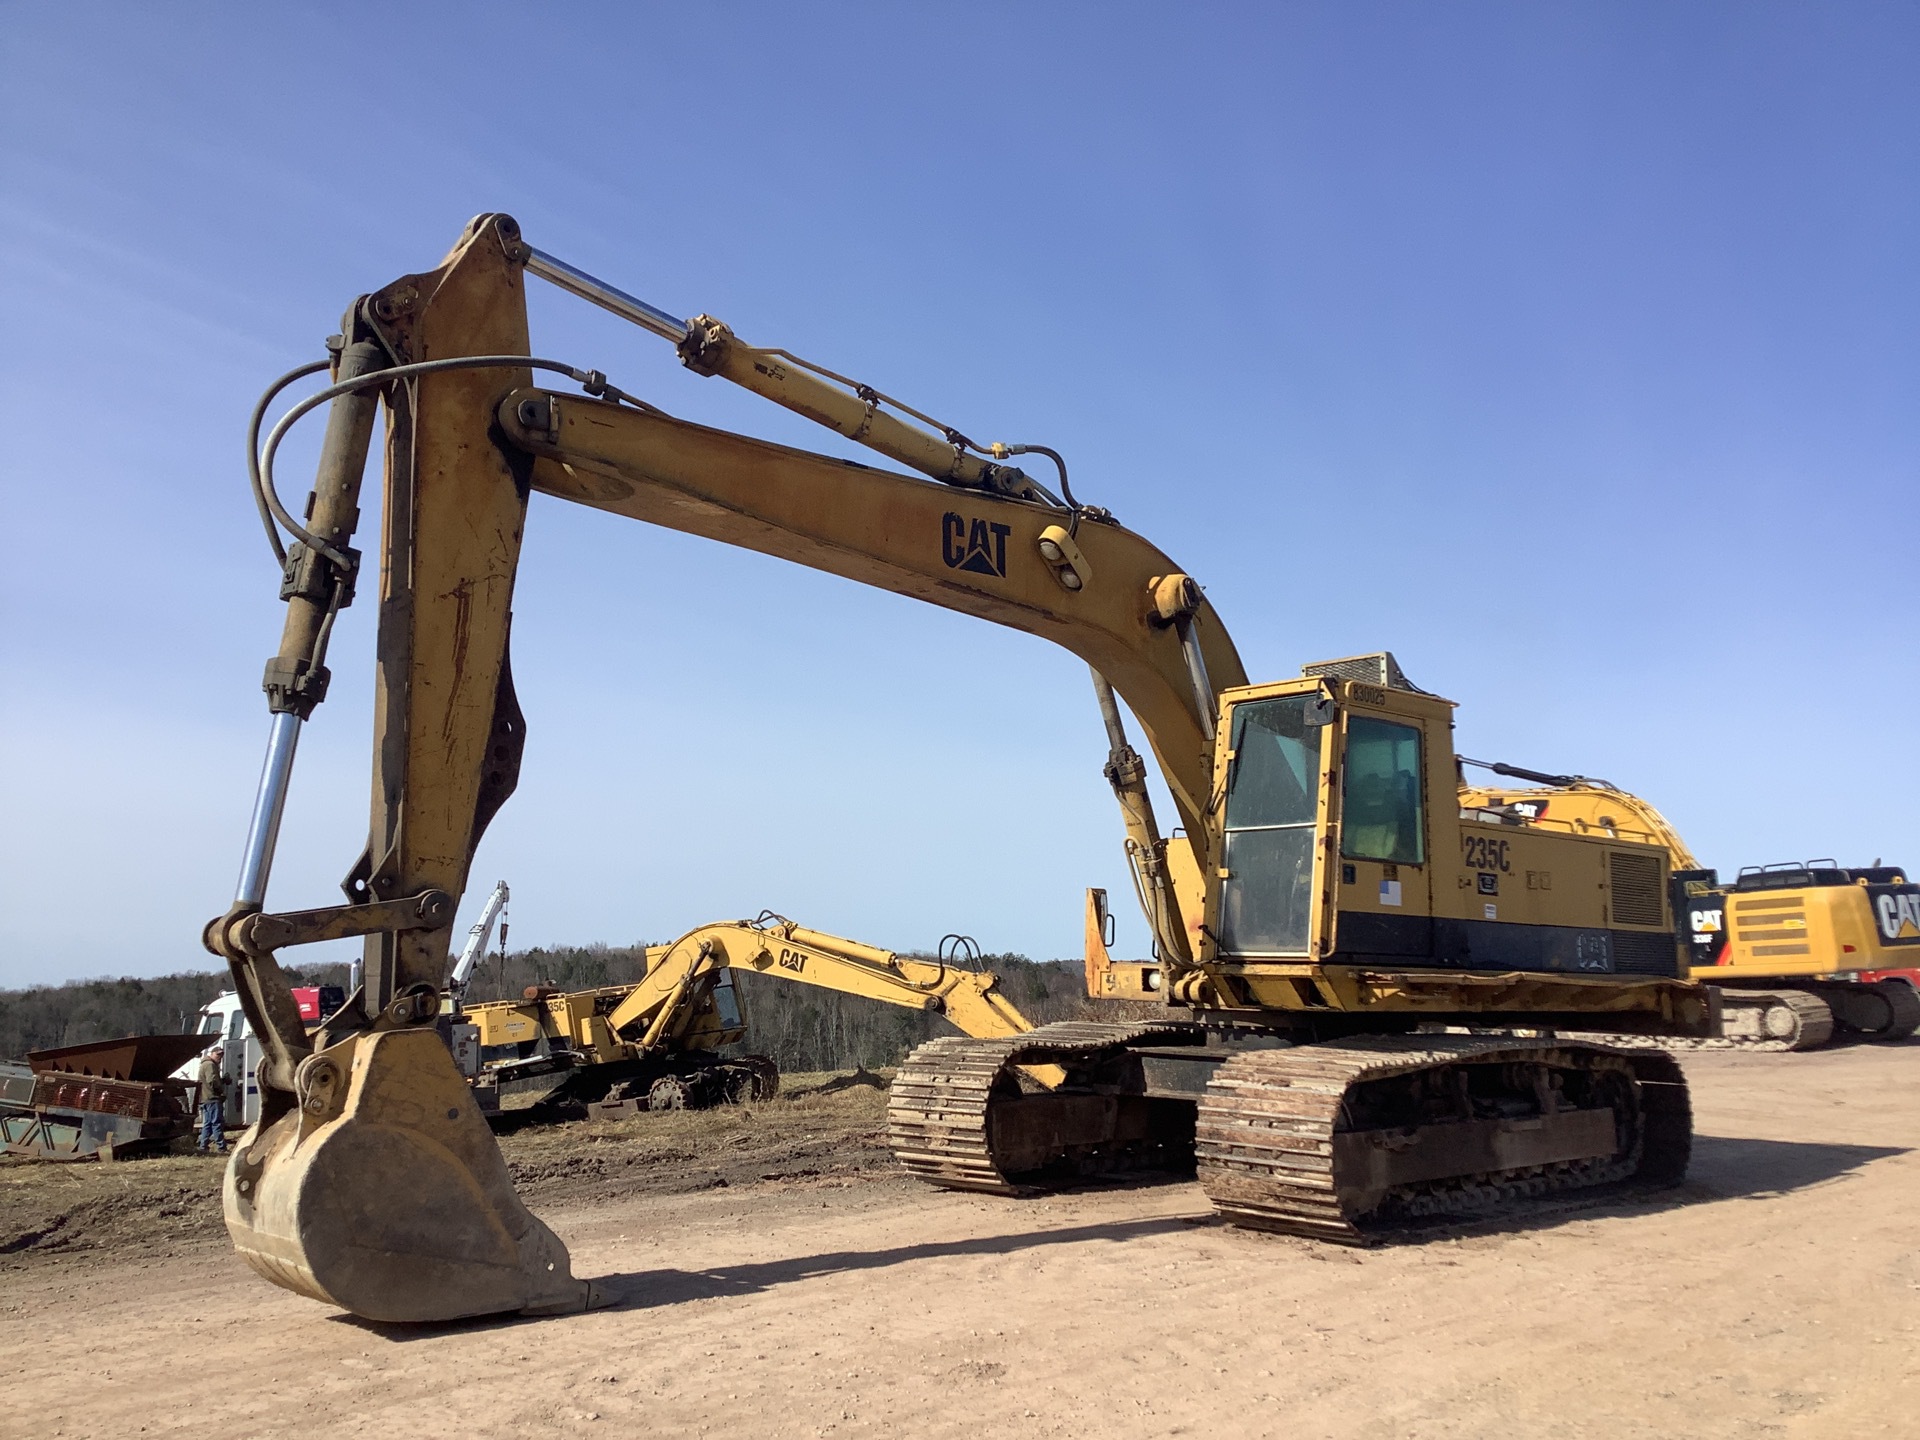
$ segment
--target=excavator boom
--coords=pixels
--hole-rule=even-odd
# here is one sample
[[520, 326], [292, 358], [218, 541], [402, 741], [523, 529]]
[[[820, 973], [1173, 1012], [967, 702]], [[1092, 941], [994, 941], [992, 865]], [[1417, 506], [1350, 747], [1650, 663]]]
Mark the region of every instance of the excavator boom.
[[[281, 549], [287, 622], [265, 680], [273, 725], [235, 903], [205, 930], [207, 948], [225, 959], [264, 1051], [262, 1116], [230, 1169], [224, 1209], [239, 1252], [267, 1278], [375, 1319], [430, 1320], [517, 1309], [538, 1313], [593, 1304], [592, 1287], [570, 1277], [563, 1245], [519, 1203], [478, 1109], [434, 1031], [457, 901], [480, 836], [516, 785], [524, 732], [508, 659], [511, 602], [528, 497], [533, 488], [779, 554], [1061, 640], [1098, 665], [1149, 721], [1184, 815], [1204, 809], [1212, 698], [1193, 678], [1243, 679], [1237, 655], [1194, 584], [1146, 542], [1092, 512], [1069, 510], [1011, 468], [984, 464], [947, 442], [944, 483], [900, 476], [687, 425], [646, 410], [533, 390], [534, 369], [564, 370], [606, 395], [601, 376], [530, 357], [523, 285], [531, 251], [507, 216], [478, 218], [441, 265], [362, 297], [348, 312], [332, 365], [331, 408], [312, 500], [298, 521], [279, 502], [270, 478], [273, 449], [300, 406], [270, 435], [256, 474], [259, 503], [295, 541]], [[377, 573], [376, 734], [370, 842], [344, 883], [348, 904], [278, 915], [266, 912], [267, 886], [300, 728], [327, 693], [327, 648], [337, 615], [366, 584], [353, 543], [377, 406], [388, 410]], [[365, 935], [362, 985], [316, 1037], [305, 1034], [276, 953], [290, 945]], [[762, 376], [771, 362], [708, 322], [686, 357], [711, 373]], [[600, 469], [597, 440], [619, 468], [636, 442], [657, 446], [659, 512], [650, 510], [631, 480]], [[782, 401], [806, 412], [817, 387], [797, 372]], [[913, 448], [898, 426], [874, 425], [884, 448]], [[351, 1204], [354, 1192], [392, 1197], [373, 1207]], [[807, 516], [825, 507], [841, 518], [839, 529]], [[514, 440], [482, 444], [505, 421]], [[583, 442], [575, 455], [555, 444], [562, 434]]]
[[607, 1017], [611, 1032], [645, 1051], [676, 1039], [689, 1014], [686, 999], [704, 981], [724, 970], [772, 976], [796, 983], [942, 1015], [965, 1035], [992, 1038], [1023, 1033], [1033, 1027], [999, 990], [996, 976], [941, 962], [916, 960], [770, 916], [762, 921], [723, 922], [698, 928], [662, 950], [648, 953], [648, 973]]

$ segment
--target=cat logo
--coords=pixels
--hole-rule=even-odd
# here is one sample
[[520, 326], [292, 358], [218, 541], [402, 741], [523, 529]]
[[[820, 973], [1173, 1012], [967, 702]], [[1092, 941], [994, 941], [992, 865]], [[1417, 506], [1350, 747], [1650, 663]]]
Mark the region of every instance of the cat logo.
[[1689, 912], [1692, 932], [1697, 936], [1718, 933], [1723, 929], [1723, 911], [1719, 909], [1697, 909]]
[[955, 512], [947, 512], [943, 517], [942, 553], [946, 567], [998, 578], [1006, 577], [1007, 542], [1011, 526], [977, 519], [970, 521]]
[[1610, 937], [1604, 932], [1585, 932], [1574, 935], [1574, 968], [1583, 971], [1611, 973], [1616, 969], [1611, 951]]
[[1546, 814], [1548, 807], [1547, 800], [1512, 800], [1510, 804], [1512, 811], [1529, 820], [1538, 820]]
[[1886, 942], [1920, 942], [1920, 889], [1913, 887], [1885, 887], [1870, 887], [1875, 916], [1881, 935]]

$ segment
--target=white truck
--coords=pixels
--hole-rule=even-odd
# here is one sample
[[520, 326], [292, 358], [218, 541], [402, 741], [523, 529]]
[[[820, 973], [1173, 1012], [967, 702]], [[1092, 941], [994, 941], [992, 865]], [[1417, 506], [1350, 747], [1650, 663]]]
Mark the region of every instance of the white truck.
[[[258, 1119], [260, 1104], [257, 1074], [262, 1052], [241, 1007], [238, 992], [226, 990], [204, 1005], [199, 1012], [194, 1033], [219, 1036], [223, 1050], [222, 1067], [228, 1083], [225, 1121], [230, 1128], [250, 1125]], [[313, 1026], [344, 1002], [344, 992], [337, 986], [297, 987], [293, 991], [304, 1021]], [[196, 1057], [172, 1072], [174, 1078], [197, 1084], [201, 1057]]]

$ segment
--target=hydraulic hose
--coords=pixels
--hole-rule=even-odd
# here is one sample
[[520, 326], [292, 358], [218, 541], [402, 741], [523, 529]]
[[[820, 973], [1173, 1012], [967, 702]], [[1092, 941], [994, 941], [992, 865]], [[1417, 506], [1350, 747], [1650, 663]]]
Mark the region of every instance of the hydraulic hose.
[[[351, 568], [349, 557], [319, 539], [293, 518], [281, 502], [273, 482], [273, 460], [282, 439], [299, 419], [337, 396], [436, 373], [466, 369], [499, 368], [526, 368], [563, 374], [581, 385], [589, 395], [627, 403], [640, 403], [608, 383], [602, 372], [582, 369], [554, 360], [522, 356], [495, 355], [452, 357], [385, 368], [323, 388], [291, 407], [273, 427], [256, 461], [253, 454], [253, 438], [267, 405], [279, 390], [301, 376], [328, 367], [321, 361], [282, 377], [265, 393], [256, 409], [249, 447], [256, 501], [279, 526], [313, 550], [344, 568]], [[270, 538], [277, 557], [284, 561], [285, 553], [269, 522]]]
[[265, 496], [259, 462], [259, 434], [266, 412], [274, 398], [289, 385], [304, 377], [330, 369], [332, 361], [317, 361], [293, 369], [275, 380], [260, 397], [251, 416], [247, 434], [247, 450], [250, 482], [256, 506], [277, 561], [284, 565], [286, 556], [273, 515]]

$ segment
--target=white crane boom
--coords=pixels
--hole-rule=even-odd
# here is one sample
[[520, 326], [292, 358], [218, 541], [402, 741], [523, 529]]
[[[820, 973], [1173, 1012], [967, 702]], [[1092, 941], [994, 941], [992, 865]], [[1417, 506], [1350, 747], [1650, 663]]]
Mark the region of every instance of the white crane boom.
[[486, 948], [490, 934], [496, 921], [504, 910], [509, 898], [509, 890], [505, 881], [499, 881], [469, 932], [467, 943], [449, 979], [448, 989], [456, 1001], [463, 997], [473, 972]]

